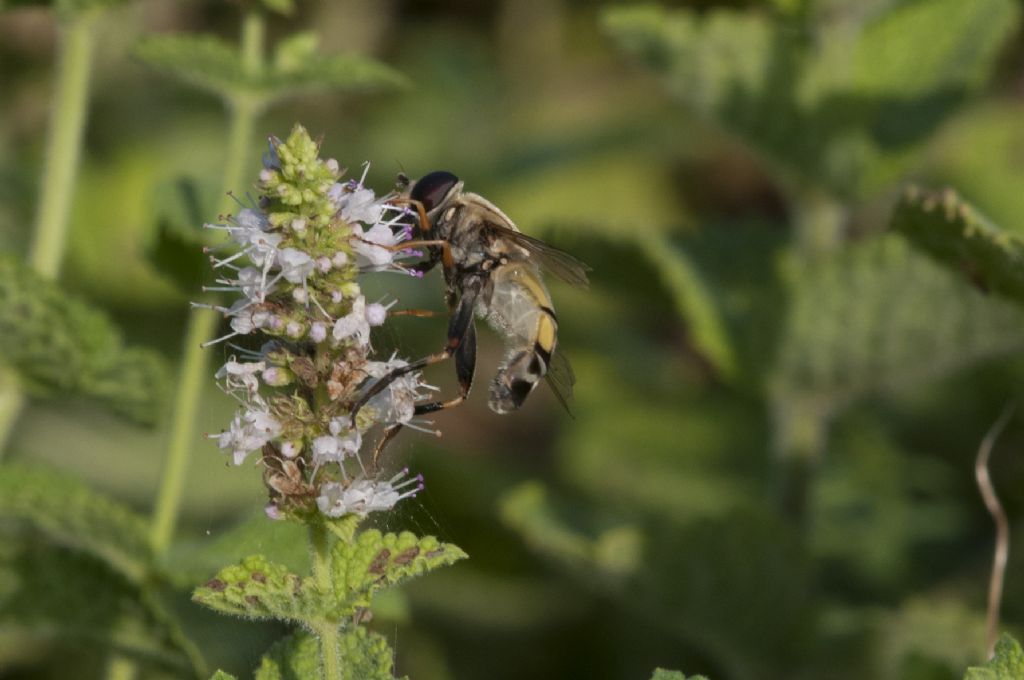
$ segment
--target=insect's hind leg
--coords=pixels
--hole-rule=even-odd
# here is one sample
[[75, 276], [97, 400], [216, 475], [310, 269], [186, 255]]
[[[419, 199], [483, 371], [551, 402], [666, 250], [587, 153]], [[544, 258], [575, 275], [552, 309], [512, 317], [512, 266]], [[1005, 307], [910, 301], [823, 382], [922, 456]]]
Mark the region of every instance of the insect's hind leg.
[[476, 338], [473, 323], [473, 314], [479, 287], [475, 286], [465, 290], [449, 323], [447, 343], [443, 350], [402, 366], [377, 379], [354, 404], [351, 411], [351, 417], [354, 421], [358, 413], [367, 402], [387, 388], [394, 381], [404, 375], [443, 361], [454, 355], [461, 357], [457, 361], [457, 374], [461, 383], [465, 380], [471, 384], [476, 354]]
[[457, 377], [459, 385], [459, 395], [446, 401], [435, 401], [417, 404], [414, 411], [414, 415], [423, 415], [436, 412], [457, 406], [464, 402], [468, 396], [472, 387], [475, 372], [476, 360], [476, 333], [474, 324], [470, 322], [463, 341], [456, 350], [454, 357]]
[[372, 459], [372, 469], [375, 471], [379, 469], [379, 460], [385, 448], [390, 442], [399, 432], [404, 427], [400, 422], [385, 428], [381, 438], [375, 446]]
[[[435, 401], [417, 404], [414, 408], [414, 417], [436, 412], [460, 405], [467, 397], [471, 389], [475, 371], [476, 357], [476, 334], [475, 327], [471, 318], [462, 341], [454, 352], [456, 371], [460, 389], [459, 396], [446, 401]], [[385, 448], [403, 427], [402, 422], [386, 427], [381, 438], [375, 447], [372, 460], [373, 468], [378, 470], [378, 462]], [[382, 383], [388, 375], [380, 379]]]

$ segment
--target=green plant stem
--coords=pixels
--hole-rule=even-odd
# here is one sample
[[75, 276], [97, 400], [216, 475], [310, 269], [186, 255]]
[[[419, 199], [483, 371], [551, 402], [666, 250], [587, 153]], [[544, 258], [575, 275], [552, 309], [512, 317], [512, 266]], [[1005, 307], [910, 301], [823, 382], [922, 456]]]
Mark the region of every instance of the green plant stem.
[[826, 447], [828, 425], [832, 415], [830, 405], [823, 400], [788, 394], [773, 397], [774, 447], [777, 458], [775, 471], [778, 503], [781, 511], [801, 529], [809, 529], [812, 506], [813, 489], [820, 463]]
[[6, 448], [7, 441], [11, 433], [13, 426], [25, 403], [25, 398], [19, 378], [15, 371], [0, 364], [0, 457]]
[[[159, 555], [164, 553], [171, 543], [180, 511], [190, 451], [195, 442], [195, 426], [200, 407], [203, 387], [209, 376], [209, 354], [201, 345], [213, 337], [221, 317], [214, 310], [194, 309], [189, 316], [170, 428], [170, 437], [153, 515], [151, 539], [154, 550]], [[219, 210], [221, 215], [230, 212], [234, 203], [227, 194], [242, 185], [256, 119], [263, 107], [260, 99], [244, 94], [234, 94], [227, 97], [230, 118], [222, 187], [225, 198]], [[251, 10], [243, 21], [241, 50], [247, 69], [261, 69], [264, 31], [262, 14]]]
[[[63, 27], [56, 67], [56, 85], [50, 115], [47, 146], [32, 242], [28, 255], [29, 262], [37, 272], [49, 279], [56, 278], [62, 262], [66, 243], [68, 217], [80, 155], [82, 137], [85, 123], [91, 70], [96, 41], [96, 28], [100, 14], [99, 10], [87, 10], [73, 14]], [[3, 368], [4, 375], [0, 381], [0, 459], [3, 455], [12, 429], [25, 403], [25, 396], [15, 375]]]
[[156, 554], [161, 555], [168, 549], [173, 536], [182, 498], [189, 454], [195, 435], [195, 425], [201, 400], [201, 394], [205, 380], [209, 377], [208, 354], [202, 350], [201, 344], [209, 339], [216, 330], [221, 317], [216, 311], [207, 309], [194, 309], [189, 316], [185, 340], [184, 356], [180, 367], [171, 424], [170, 437], [153, 516], [151, 535], [151, 542]]
[[68, 218], [79, 160], [86, 115], [89, 85], [99, 11], [81, 11], [72, 16], [64, 27], [57, 67], [57, 84], [52, 106], [42, 185], [37, 208], [34, 237], [29, 256], [29, 260], [34, 269], [47, 278], [56, 278], [65, 250]]
[[[309, 532], [314, 580], [321, 592], [328, 593], [332, 588], [330, 573], [330, 542], [327, 528], [321, 522], [314, 522], [309, 525]], [[341, 676], [340, 639], [338, 622], [328, 620], [320, 623], [316, 628], [320, 648], [322, 676], [324, 680], [338, 680]]]

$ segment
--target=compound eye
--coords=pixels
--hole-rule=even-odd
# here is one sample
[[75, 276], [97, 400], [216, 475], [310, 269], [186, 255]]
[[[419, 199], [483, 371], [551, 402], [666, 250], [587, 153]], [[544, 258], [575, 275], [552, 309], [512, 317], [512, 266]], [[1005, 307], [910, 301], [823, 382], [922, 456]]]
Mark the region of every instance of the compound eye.
[[411, 199], [422, 203], [426, 212], [430, 211], [441, 203], [450, 191], [459, 181], [458, 177], [448, 171], [434, 171], [420, 178], [415, 184], [410, 195]]

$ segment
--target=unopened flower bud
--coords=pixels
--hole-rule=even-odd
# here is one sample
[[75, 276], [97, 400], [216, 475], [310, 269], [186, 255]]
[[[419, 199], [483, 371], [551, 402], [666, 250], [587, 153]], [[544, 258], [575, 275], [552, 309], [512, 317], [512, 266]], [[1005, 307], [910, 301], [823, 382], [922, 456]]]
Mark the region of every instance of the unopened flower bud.
[[321, 322], [314, 322], [311, 326], [309, 334], [310, 339], [315, 343], [321, 343], [327, 338], [328, 326]]
[[286, 368], [280, 367], [270, 367], [263, 371], [262, 375], [264, 383], [270, 386], [279, 387], [291, 384], [294, 380], [294, 374]]
[[387, 307], [379, 303], [372, 303], [366, 306], [365, 315], [367, 322], [372, 326], [380, 326], [384, 324], [387, 314]]

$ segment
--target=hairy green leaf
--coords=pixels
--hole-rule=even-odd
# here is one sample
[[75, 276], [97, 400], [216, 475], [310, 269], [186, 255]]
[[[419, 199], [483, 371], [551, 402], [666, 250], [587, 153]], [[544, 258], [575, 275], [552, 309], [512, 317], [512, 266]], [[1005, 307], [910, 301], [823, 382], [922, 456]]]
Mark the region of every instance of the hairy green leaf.
[[685, 253], [664, 240], [642, 234], [636, 241], [645, 254], [654, 264], [667, 288], [671, 291], [681, 318], [686, 322], [695, 348], [703, 355], [727, 378], [734, 377], [738, 369], [737, 360], [729, 334], [721, 317], [717, 304], [700, 272]]
[[[393, 653], [383, 636], [362, 627], [357, 627], [341, 635], [342, 680], [393, 680]], [[275, 644], [264, 656], [255, 674], [255, 680], [303, 680], [319, 677], [320, 669], [319, 643], [316, 637], [304, 631], [300, 631]]]
[[255, 680], [302, 680], [306, 678], [315, 678], [320, 676], [320, 654], [317, 638], [307, 632], [300, 630], [274, 644], [262, 658], [261, 662], [254, 675]]
[[344, 665], [343, 674], [344, 680], [393, 680], [393, 653], [384, 637], [378, 633], [370, 631], [363, 627], [357, 627], [343, 633], [340, 646]]
[[117, 412], [141, 422], [152, 423], [156, 421], [163, 402], [167, 379], [165, 366], [156, 353], [141, 349], [124, 347], [120, 333], [104, 314], [71, 297], [56, 284], [41, 277], [11, 255], [0, 255], [0, 351], [4, 362], [16, 370], [30, 390], [45, 396], [76, 394], [101, 400]]
[[137, 659], [181, 672], [196, 672], [200, 663], [176, 626], [140, 587], [95, 558], [81, 553], [28, 540], [19, 542], [6, 535], [0, 554], [0, 636], [17, 634], [34, 640], [83, 642], [110, 647]]
[[794, 266], [791, 272], [791, 300], [771, 386], [782, 439], [798, 449], [813, 445], [815, 422], [864, 394], [893, 391], [936, 380], [981, 360], [1018, 351], [1024, 346], [1024, 313], [1011, 303], [983, 295], [923, 255], [914, 252], [904, 238], [889, 233], [822, 260]]
[[46, 469], [8, 463], [0, 467], [0, 518], [12, 518], [41, 532], [54, 542], [81, 550], [96, 556], [132, 581], [139, 582], [147, 575], [152, 559], [146, 520], [121, 504], [93, 490], [76, 480]]
[[311, 31], [298, 32], [284, 38], [278, 43], [273, 56], [273, 69], [279, 73], [287, 73], [299, 70], [311, 59], [316, 57], [319, 46], [319, 39], [316, 33]]
[[605, 28], [621, 48], [662, 76], [671, 94], [700, 116], [737, 136], [783, 173], [825, 187], [841, 195], [859, 195], [879, 189], [908, 167], [926, 136], [984, 81], [1004, 41], [1011, 33], [1020, 9], [1010, 0], [981, 0], [967, 4], [957, 0], [934, 0], [930, 2], [899, 3], [873, 15], [858, 31], [828, 19], [811, 29], [820, 36], [816, 42], [802, 40], [799, 31], [756, 12], [670, 10], [655, 6], [615, 8], [604, 13]]
[[253, 619], [275, 619], [298, 622], [306, 622], [318, 619], [329, 605], [311, 580], [292, 573], [285, 567], [270, 562], [260, 554], [243, 559], [239, 564], [226, 567], [204, 585], [193, 591], [192, 600], [217, 611]]
[[403, 76], [389, 66], [370, 58], [359, 55], [338, 55], [326, 56], [313, 54], [301, 60], [297, 59], [289, 61], [285, 70], [274, 70], [254, 86], [269, 97], [278, 98], [308, 91], [325, 91], [364, 92], [385, 90], [408, 86], [408, 82]]
[[240, 54], [234, 46], [213, 36], [180, 34], [153, 36], [144, 39], [136, 48], [136, 55], [151, 67], [192, 85], [218, 95], [247, 88], [251, 85], [243, 67]]
[[189, 35], [154, 36], [143, 40], [136, 49], [136, 54], [151, 67], [187, 83], [221, 96], [245, 95], [266, 103], [298, 92], [311, 90], [358, 91], [378, 90], [404, 86], [407, 81], [393, 69], [371, 58], [358, 55], [320, 55], [315, 51], [316, 41], [310, 34], [300, 34], [283, 42], [276, 54], [272, 66], [257, 73], [248, 72], [242, 62], [240, 53], [233, 45], [211, 36]]
[[982, 290], [1002, 294], [1024, 305], [1024, 240], [1015, 233], [1003, 230], [993, 224], [951, 190], [935, 193], [926, 193], [911, 187], [897, 206], [891, 220], [890, 227], [906, 236], [912, 243], [954, 270], [961, 273]]
[[1024, 652], [1018, 642], [1009, 635], [1004, 634], [996, 644], [994, 657], [983, 666], [968, 668], [963, 680], [1018, 680], [1024, 676]]
[[420, 538], [409, 532], [383, 534], [376, 529], [361, 532], [353, 542], [338, 541], [332, 548], [331, 574], [335, 601], [332, 606], [331, 618], [340, 618], [354, 612], [359, 608], [369, 606], [372, 595], [380, 588], [392, 586], [442, 566], [446, 566], [468, 556], [462, 550], [452, 544], [442, 543], [432, 536]]

